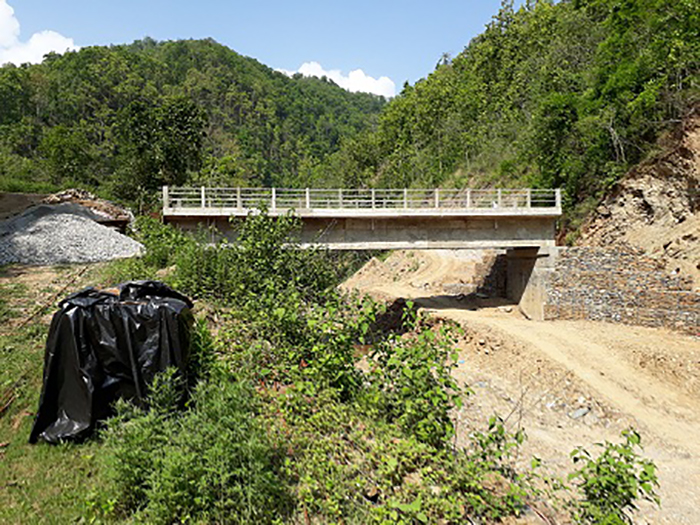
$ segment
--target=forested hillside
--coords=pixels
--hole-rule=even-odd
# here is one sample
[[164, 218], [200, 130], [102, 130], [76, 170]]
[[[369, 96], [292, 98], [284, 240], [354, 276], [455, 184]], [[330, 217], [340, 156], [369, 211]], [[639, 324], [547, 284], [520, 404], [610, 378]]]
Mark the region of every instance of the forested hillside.
[[87, 48], [60, 56], [50, 55], [39, 65], [16, 67], [8, 64], [0, 69], [0, 190], [44, 190], [70, 185], [99, 189], [102, 193], [132, 201], [161, 185], [188, 182], [251, 185], [303, 185], [313, 168], [338, 147], [342, 138], [351, 137], [372, 124], [385, 100], [374, 95], [349, 93], [328, 81], [298, 76], [290, 78], [210, 40], [159, 43], [148, 39], [128, 45]]
[[455, 58], [443, 57], [433, 73], [413, 86], [408, 85], [383, 111], [377, 131], [350, 139], [330, 161], [329, 174], [343, 174], [344, 183], [395, 186], [529, 185], [566, 188], [569, 205], [595, 200], [601, 192], [648, 153], [658, 135], [676, 124], [698, 99], [700, 60], [700, 2], [694, 0], [542, 0], [529, 2], [516, 11], [508, 1], [486, 29]]

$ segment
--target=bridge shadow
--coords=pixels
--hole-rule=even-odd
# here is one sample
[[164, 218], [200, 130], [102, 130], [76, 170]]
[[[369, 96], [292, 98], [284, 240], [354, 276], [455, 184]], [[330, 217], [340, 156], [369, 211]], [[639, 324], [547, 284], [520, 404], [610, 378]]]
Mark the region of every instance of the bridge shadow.
[[477, 311], [482, 309], [506, 306], [514, 309], [518, 307], [512, 300], [496, 297], [483, 298], [478, 297], [443, 295], [409, 298], [398, 298], [388, 305], [386, 311], [378, 315], [375, 320], [370, 326], [363, 340], [363, 344], [356, 347], [362, 356], [368, 353], [373, 345], [386, 339], [391, 333], [400, 336], [414, 330], [413, 324], [406, 322], [409, 307], [415, 312], [422, 308], [434, 311], [445, 310]]
[[501, 253], [487, 263], [483, 271], [478, 272], [477, 281], [469, 284], [458, 283], [441, 285], [442, 290], [432, 294], [427, 289], [422, 296], [419, 290], [409, 296], [398, 298], [391, 303], [384, 314], [377, 321], [379, 326], [397, 331], [404, 310], [408, 307], [408, 302], [412, 303], [414, 309], [422, 308], [434, 310], [461, 310], [474, 311], [504, 307], [510, 307], [514, 309], [518, 307], [519, 298], [507, 298], [508, 286], [508, 267], [506, 255]]
[[500, 254], [486, 264], [485, 271], [478, 273], [477, 281], [469, 285], [451, 284], [443, 285], [443, 293], [415, 297], [412, 299], [418, 307], [440, 310], [441, 309], [476, 310], [506, 306], [517, 307], [518, 300], [507, 298], [508, 285], [507, 281], [508, 275], [508, 266], [506, 254]]
[[388, 305], [386, 311], [378, 315], [368, 332], [367, 342], [370, 343], [376, 340], [385, 338], [387, 334], [392, 333], [402, 335], [412, 329], [405, 323], [406, 315], [409, 308], [415, 312], [422, 308], [433, 310], [460, 310], [475, 311], [500, 307], [508, 307], [517, 308], [517, 303], [510, 299], [499, 297], [488, 297], [475, 293], [474, 294], [446, 295], [437, 295], [407, 298], [399, 297]]
[[495, 297], [483, 296], [477, 293], [472, 294], [446, 295], [446, 294], [418, 297], [411, 299], [417, 307], [437, 310], [446, 309], [454, 309], [474, 311], [484, 309], [501, 307], [506, 306], [517, 307], [517, 301], [503, 297]]

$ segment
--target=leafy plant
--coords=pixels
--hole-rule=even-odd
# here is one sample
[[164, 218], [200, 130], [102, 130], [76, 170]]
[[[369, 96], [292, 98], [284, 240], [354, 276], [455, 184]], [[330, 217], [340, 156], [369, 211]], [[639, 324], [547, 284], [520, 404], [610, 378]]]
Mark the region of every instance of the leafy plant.
[[404, 312], [404, 324], [409, 326], [409, 332], [406, 336], [393, 335], [377, 344], [371, 355], [369, 380], [371, 386], [366, 395], [368, 406], [389, 421], [395, 421], [405, 432], [415, 435], [419, 440], [437, 447], [446, 445], [455, 432], [450, 416], [450, 411], [461, 404], [462, 393], [451, 374], [451, 368], [456, 365], [457, 355], [454, 349], [455, 339], [451, 329], [445, 325], [434, 327], [419, 321], [411, 302], [407, 302]]
[[475, 432], [472, 436], [472, 440], [475, 450], [475, 457], [479, 458], [490, 470], [497, 471], [510, 477], [514, 475], [514, 469], [510, 461], [515, 451], [517, 451], [524, 441], [526, 436], [523, 430], [519, 428], [513, 435], [506, 430], [503, 420], [497, 416], [493, 416], [489, 419], [487, 432]]
[[153, 386], [147, 411], [124, 402], [118, 403], [118, 417], [111, 420], [104, 434], [104, 467], [111, 481], [102, 498], [103, 503], [91, 505], [100, 512], [111, 511], [115, 517], [132, 517], [136, 522], [165, 523], [194, 521], [224, 523], [269, 523], [288, 513], [289, 497], [285, 490], [286, 484], [280, 476], [278, 452], [272, 448], [264, 430], [256, 418], [256, 396], [247, 384], [234, 378], [217, 374], [209, 380], [198, 384], [184, 413], [179, 410], [180, 388], [174, 374], [168, 373], [160, 376]]
[[641, 448], [641, 436], [633, 428], [622, 432], [624, 443], [606, 442], [598, 446], [603, 449], [599, 456], [594, 458], [588, 451], [580, 447], [570, 453], [575, 464], [580, 464], [580, 468], [568, 477], [577, 481], [577, 485], [583, 496], [575, 505], [575, 516], [582, 523], [613, 524], [633, 523], [629, 512], [637, 510], [637, 500], [645, 500], [660, 505], [660, 499], [656, 491], [658, 484], [655, 465], [652, 461], [640, 457], [635, 448]]

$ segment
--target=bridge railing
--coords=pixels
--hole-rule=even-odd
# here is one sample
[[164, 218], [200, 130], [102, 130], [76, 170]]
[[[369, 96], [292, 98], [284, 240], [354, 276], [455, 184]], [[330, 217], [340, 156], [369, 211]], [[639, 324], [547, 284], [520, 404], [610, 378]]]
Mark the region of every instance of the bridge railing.
[[343, 209], [347, 210], [436, 209], [539, 208], [561, 209], [561, 190], [555, 189], [336, 189], [229, 188], [189, 187], [165, 187], [163, 189], [163, 205], [165, 209], [202, 209], [207, 208], [243, 210], [256, 209], [264, 206], [273, 211], [293, 209], [298, 210], [324, 210]]

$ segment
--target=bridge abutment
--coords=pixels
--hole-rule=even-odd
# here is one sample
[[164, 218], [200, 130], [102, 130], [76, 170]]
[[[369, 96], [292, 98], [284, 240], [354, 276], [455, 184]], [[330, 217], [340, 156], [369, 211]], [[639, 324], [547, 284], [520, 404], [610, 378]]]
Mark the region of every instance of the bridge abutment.
[[508, 298], [518, 303], [521, 312], [529, 318], [535, 320], [545, 320], [545, 305], [547, 301], [549, 283], [554, 271], [559, 248], [552, 246], [543, 247], [517, 248], [508, 249], [506, 253], [507, 261], [507, 294]]

